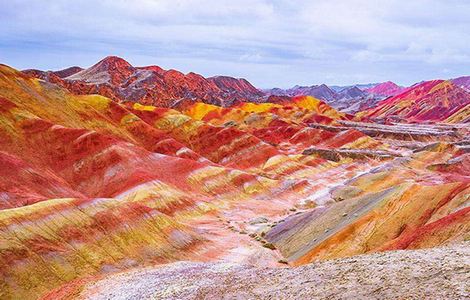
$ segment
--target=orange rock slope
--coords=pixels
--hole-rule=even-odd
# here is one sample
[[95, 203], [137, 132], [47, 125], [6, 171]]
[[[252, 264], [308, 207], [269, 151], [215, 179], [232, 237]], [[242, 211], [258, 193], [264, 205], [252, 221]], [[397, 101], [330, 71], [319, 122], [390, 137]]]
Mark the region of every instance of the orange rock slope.
[[[465, 138], [469, 129], [464, 125], [445, 127], [402, 127], [396, 132], [385, 126], [380, 127], [347, 121], [350, 117], [311, 97], [298, 97], [286, 102], [260, 104], [240, 102], [228, 108], [192, 101], [177, 106], [178, 110], [135, 103], [119, 103], [100, 95], [75, 95], [59, 86], [0, 65], [0, 298], [34, 299], [62, 285], [71, 292], [82, 283], [112, 272], [179, 260], [209, 261], [220, 260], [275, 266], [306, 263], [313, 260], [391, 249], [428, 247], [468, 238], [468, 203], [469, 179]], [[122, 73], [121, 81], [132, 75]], [[224, 80], [218, 84], [231, 85]]]

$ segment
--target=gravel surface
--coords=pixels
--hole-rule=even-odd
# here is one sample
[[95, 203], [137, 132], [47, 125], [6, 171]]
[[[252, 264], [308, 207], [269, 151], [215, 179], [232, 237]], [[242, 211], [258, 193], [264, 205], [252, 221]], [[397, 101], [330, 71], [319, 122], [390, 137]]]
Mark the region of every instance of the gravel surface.
[[208, 263], [180, 262], [153, 268], [147, 268], [114, 275], [86, 286], [79, 297], [87, 299], [470, 299], [470, 243], [465, 243], [446, 247], [420, 250], [393, 251], [320, 262], [294, 268], [263, 268], [246, 265], [220, 262]]

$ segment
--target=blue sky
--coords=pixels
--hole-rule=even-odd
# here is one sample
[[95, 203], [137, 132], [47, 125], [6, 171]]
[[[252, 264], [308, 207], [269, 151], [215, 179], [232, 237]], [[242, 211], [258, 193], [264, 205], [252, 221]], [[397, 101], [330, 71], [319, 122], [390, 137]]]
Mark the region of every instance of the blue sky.
[[326, 83], [341, 85], [391, 80], [406, 85], [423, 80], [437, 78], [451, 78], [470, 74], [470, 0], [398, 0], [380, 1], [366, 0], [322, 1], [204, 0], [141, 0], [67, 1], [63, 0], [31, 1], [0, 0], [0, 62], [18, 68], [59, 69], [74, 65], [88, 67], [107, 55], [119, 55], [135, 66], [155, 64], [167, 69], [172, 68], [186, 72], [193, 71], [206, 76], [227, 75], [246, 78], [260, 88]]

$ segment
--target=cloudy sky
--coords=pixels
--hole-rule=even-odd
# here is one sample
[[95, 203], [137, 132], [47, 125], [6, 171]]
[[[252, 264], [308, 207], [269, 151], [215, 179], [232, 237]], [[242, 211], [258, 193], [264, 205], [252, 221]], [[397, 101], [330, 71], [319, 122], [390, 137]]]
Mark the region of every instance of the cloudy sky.
[[0, 62], [19, 68], [59, 69], [73, 65], [88, 67], [107, 55], [119, 55], [136, 66], [154, 64], [187, 72], [192, 71], [208, 76], [220, 74], [246, 78], [259, 87], [289, 87], [295, 85], [364, 83], [391, 80], [404, 85], [427, 79], [456, 77], [470, 74], [470, 1], [464, 0], [342, 0], [269, 1], [257, 0], [132, 0], [92, 0], [72, 1], [58, 0], [38, 1], [0, 0]]

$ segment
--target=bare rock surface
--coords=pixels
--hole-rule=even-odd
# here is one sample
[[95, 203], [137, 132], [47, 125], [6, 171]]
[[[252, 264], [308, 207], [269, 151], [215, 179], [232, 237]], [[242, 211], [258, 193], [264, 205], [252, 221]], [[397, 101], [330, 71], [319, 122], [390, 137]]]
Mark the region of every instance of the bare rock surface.
[[262, 268], [246, 265], [220, 262], [208, 263], [180, 262], [153, 268], [139, 269], [134, 271], [113, 275], [94, 283], [86, 285], [78, 297], [86, 299], [470, 299], [470, 243], [465, 242], [460, 244], [439, 248], [402, 251], [392, 251], [319, 262], [295, 268]]

